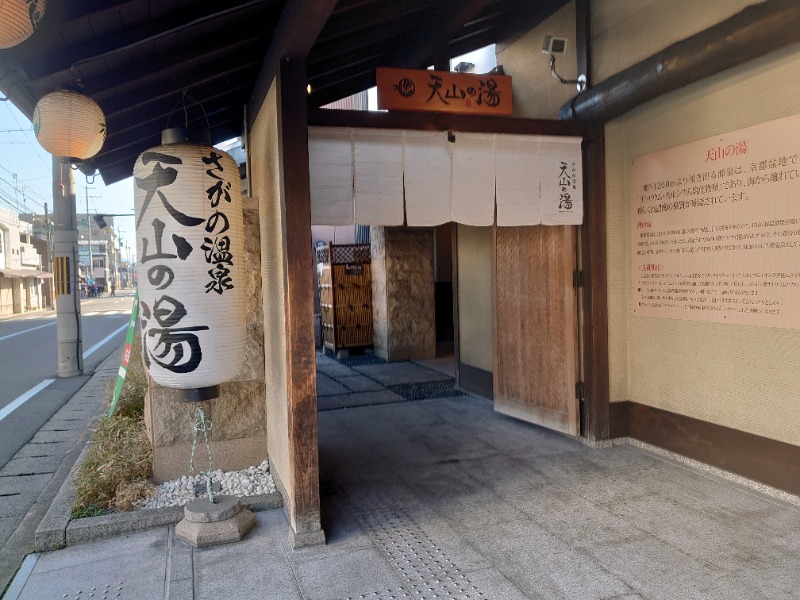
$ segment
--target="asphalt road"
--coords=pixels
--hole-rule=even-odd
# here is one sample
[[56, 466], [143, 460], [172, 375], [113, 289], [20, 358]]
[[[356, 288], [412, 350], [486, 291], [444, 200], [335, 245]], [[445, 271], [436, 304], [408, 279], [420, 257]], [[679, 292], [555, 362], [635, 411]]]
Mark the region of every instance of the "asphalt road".
[[85, 382], [97, 366], [124, 341], [133, 298], [133, 291], [123, 291], [115, 297], [87, 298], [81, 302], [84, 365], [85, 376], [59, 378], [55, 311], [42, 312], [0, 320], [0, 468], [13, 456]]

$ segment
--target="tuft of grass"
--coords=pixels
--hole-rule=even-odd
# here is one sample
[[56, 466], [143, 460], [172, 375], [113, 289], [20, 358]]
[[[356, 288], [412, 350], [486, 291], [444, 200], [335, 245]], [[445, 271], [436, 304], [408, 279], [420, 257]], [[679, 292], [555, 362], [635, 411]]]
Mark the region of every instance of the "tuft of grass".
[[[147, 381], [141, 358], [141, 340], [137, 337], [134, 342], [125, 383], [113, 417], [104, 416], [97, 422], [86, 458], [76, 474], [74, 482], [76, 499], [72, 507], [72, 519], [100, 515], [112, 510], [131, 510], [134, 501], [148, 493], [149, 487], [147, 480], [152, 474], [152, 450], [146, 431], [144, 420], [144, 398], [147, 388]], [[108, 404], [113, 393], [113, 381], [108, 390]]]
[[80, 515], [87, 516], [98, 514], [114, 507], [117, 491], [126, 484], [146, 480], [152, 473], [152, 453], [143, 420], [116, 414], [112, 417], [104, 416], [100, 420], [93, 434], [93, 438], [86, 457], [77, 474], [74, 482], [76, 498], [72, 511], [74, 516]]

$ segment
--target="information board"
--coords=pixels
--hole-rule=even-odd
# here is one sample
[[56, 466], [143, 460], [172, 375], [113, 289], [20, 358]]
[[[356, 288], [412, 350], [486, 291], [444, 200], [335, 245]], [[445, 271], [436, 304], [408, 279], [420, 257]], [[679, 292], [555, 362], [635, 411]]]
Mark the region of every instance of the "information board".
[[634, 158], [631, 170], [631, 276], [634, 315], [800, 329], [800, 114]]

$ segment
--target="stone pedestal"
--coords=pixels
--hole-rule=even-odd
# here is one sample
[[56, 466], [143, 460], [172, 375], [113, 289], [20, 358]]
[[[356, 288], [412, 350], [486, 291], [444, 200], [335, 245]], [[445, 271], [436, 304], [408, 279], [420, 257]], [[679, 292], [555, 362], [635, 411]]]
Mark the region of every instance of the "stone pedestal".
[[[244, 198], [244, 232], [245, 248], [244, 267], [247, 319], [245, 360], [235, 380], [222, 384], [220, 397], [202, 403], [202, 407], [213, 424], [211, 435], [213, 466], [223, 470], [238, 470], [261, 463], [267, 456], [267, 435], [266, 431], [263, 326], [260, 255], [260, 230], [257, 203], [254, 199]], [[158, 385], [151, 381], [145, 401], [145, 418], [154, 456], [154, 478], [157, 483], [187, 475], [192, 444], [194, 415], [196, 404], [174, 399], [172, 390]], [[207, 470], [208, 459], [204, 441], [200, 440], [197, 445], [195, 469]]]
[[436, 354], [434, 275], [434, 230], [430, 228], [384, 227], [371, 227], [371, 238], [374, 346], [375, 354], [388, 361], [434, 358]]
[[256, 521], [255, 516], [251, 511], [243, 507], [236, 496], [219, 495], [216, 503], [212, 503], [208, 498], [199, 498], [187, 504], [184, 508], [184, 518], [176, 525], [175, 532], [177, 538], [195, 547], [203, 547], [234, 542], [242, 540], [254, 526]]

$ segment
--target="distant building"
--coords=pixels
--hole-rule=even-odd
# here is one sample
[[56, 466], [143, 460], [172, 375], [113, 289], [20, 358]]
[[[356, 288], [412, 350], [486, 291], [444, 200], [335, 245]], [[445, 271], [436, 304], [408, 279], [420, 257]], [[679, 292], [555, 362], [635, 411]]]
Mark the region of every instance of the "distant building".
[[42, 290], [43, 280], [53, 276], [43, 270], [44, 262], [42, 256], [33, 243], [32, 225], [20, 220], [19, 214], [0, 208], [0, 316], [22, 313], [47, 307], [48, 302]]

